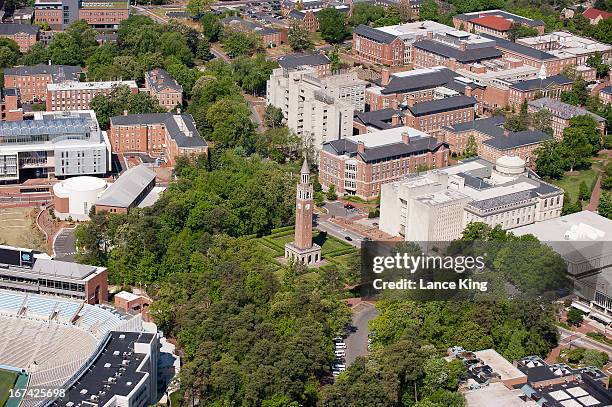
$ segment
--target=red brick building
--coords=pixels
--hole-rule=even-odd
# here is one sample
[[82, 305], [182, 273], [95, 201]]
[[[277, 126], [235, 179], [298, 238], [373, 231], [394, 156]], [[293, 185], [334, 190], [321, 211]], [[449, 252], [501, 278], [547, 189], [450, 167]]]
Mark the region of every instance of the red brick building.
[[316, 15], [316, 11], [312, 10], [305, 10], [301, 11], [295, 10], [291, 10], [287, 15], [288, 18], [298, 22], [308, 31], [313, 33], [319, 30], [319, 22]]
[[502, 127], [506, 120], [502, 115], [488, 118], [480, 119], [465, 123], [457, 124], [445, 127], [439, 137], [440, 141], [447, 143], [453, 154], [462, 154], [467, 146], [470, 138], [474, 136], [478, 149], [478, 156], [488, 161], [495, 162], [500, 156], [517, 156], [529, 163], [534, 157], [534, 150], [542, 143], [553, 138], [544, 132], [527, 130], [518, 132], [510, 132]]
[[403, 40], [397, 36], [385, 32], [365, 25], [358, 25], [353, 31], [352, 52], [354, 56], [364, 61], [379, 65], [392, 66], [400, 66], [404, 65], [405, 60], [404, 56], [405, 52], [405, 45]]
[[117, 30], [121, 21], [125, 20], [129, 18], [129, 3], [125, 1], [95, 2], [84, 2], [72, 0], [39, 0], [35, 2], [34, 19], [35, 23], [48, 23], [53, 31], [62, 31], [75, 21], [80, 20], [84, 20], [93, 28], [103, 30]]
[[60, 82], [67, 80], [72, 81], [78, 81], [82, 68], [74, 66], [37, 64], [39, 65], [13, 67], [4, 69], [4, 79], [5, 87], [19, 89], [21, 100], [26, 103], [35, 103], [45, 101], [47, 94], [47, 85]]
[[166, 159], [173, 166], [178, 156], [194, 156], [208, 153], [208, 144], [200, 135], [197, 130], [192, 116], [187, 114], [175, 115], [168, 113], [153, 113], [151, 114], [143, 114], [116, 116], [112, 118], [108, 134], [113, 152], [118, 153], [126, 153], [135, 152], [146, 153], [152, 156]]
[[470, 40], [467, 36], [463, 39], [458, 40], [450, 36], [432, 36], [432, 38], [424, 39], [414, 42], [412, 49], [412, 57], [413, 65], [418, 68], [426, 68], [440, 66], [444, 66], [452, 70], [462, 69], [469, 70], [472, 65], [501, 59], [502, 53], [495, 46], [495, 42], [491, 41], [486, 45], [481, 45], [475, 46], [474, 41], [481, 41], [480, 39]]
[[612, 102], [612, 86], [606, 86], [601, 89], [599, 93], [599, 97], [603, 104], [611, 104]]
[[150, 322], [150, 315], [149, 308], [153, 301], [152, 299], [145, 295], [141, 294], [134, 294], [126, 291], [122, 291], [114, 295], [114, 304], [116, 308], [127, 314], [132, 315], [140, 314], [145, 322]]
[[39, 29], [37, 26], [25, 24], [14, 24], [4, 23], [0, 25], [0, 37], [7, 38], [15, 41], [19, 47], [20, 52], [25, 53], [29, 50], [30, 47], [37, 43], [39, 39]]
[[588, 115], [594, 118], [597, 123], [600, 132], [603, 137], [606, 133], [606, 120], [603, 118], [583, 108], [567, 104], [560, 101], [548, 98], [541, 98], [539, 99], [528, 102], [528, 112], [533, 113], [542, 110], [550, 111], [551, 117], [551, 126], [553, 130], [553, 136], [558, 140], [562, 139], [564, 129], [570, 125], [570, 119], [575, 116], [584, 115]]
[[183, 102], [183, 88], [168, 72], [161, 68], [158, 68], [145, 73], [145, 89], [159, 101], [159, 105], [168, 111], [172, 110], [178, 106], [180, 108]]
[[538, 78], [511, 84], [508, 91], [508, 105], [515, 110], [519, 109], [524, 100], [530, 101], [537, 98], [546, 97], [553, 99], [560, 99], [562, 93], [571, 90], [573, 80], [561, 75], [557, 75], [544, 78]]
[[387, 108], [397, 109], [410, 105], [448, 97], [462, 95], [473, 96], [477, 101], [477, 112], [482, 112], [481, 103], [484, 97], [485, 87], [479, 85], [470, 79], [466, 78], [455, 72], [443, 67], [434, 67], [395, 73], [391, 75], [388, 69], [383, 69], [380, 81], [366, 89], [364, 96], [366, 104], [371, 111]]
[[19, 89], [13, 88], [4, 88], [2, 92], [2, 99], [0, 102], [0, 121], [19, 121], [23, 119], [23, 110], [21, 106], [21, 101], [19, 93]]
[[474, 120], [475, 116], [475, 107], [477, 103], [476, 99], [468, 96], [461, 95], [419, 103], [408, 106], [405, 112], [405, 125], [422, 131], [426, 133], [434, 135], [440, 131], [442, 127], [460, 123], [470, 122]]
[[304, 67], [310, 67], [315, 69], [319, 77], [327, 76], [331, 74], [331, 64], [329, 59], [324, 53], [318, 53], [310, 54], [304, 53], [302, 54], [293, 54], [280, 56], [277, 60], [280, 67], [289, 70]]
[[449, 152], [447, 144], [413, 128], [405, 127], [399, 127], [386, 130], [364, 134], [344, 139], [328, 142], [324, 144], [319, 157], [319, 180], [325, 189], [333, 185], [339, 194], [356, 195], [366, 199], [372, 199], [379, 195], [381, 185], [401, 179], [408, 174], [432, 168], [441, 168], [448, 165], [448, 156]]
[[120, 86], [127, 86], [132, 93], [138, 93], [138, 87], [135, 81], [115, 81], [93, 82], [64, 81], [64, 82], [50, 84], [47, 86], [46, 109], [48, 111], [90, 110], [90, 104], [93, 98], [98, 95], [108, 95]]

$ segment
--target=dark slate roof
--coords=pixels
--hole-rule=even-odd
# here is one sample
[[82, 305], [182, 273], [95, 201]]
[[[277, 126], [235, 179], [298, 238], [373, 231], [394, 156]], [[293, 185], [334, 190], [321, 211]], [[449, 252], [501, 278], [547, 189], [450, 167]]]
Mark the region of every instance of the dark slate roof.
[[552, 84], [561, 85], [569, 84], [573, 83], [573, 80], [569, 78], [562, 75], [556, 75], [541, 79], [537, 78], [529, 80], [518, 82], [510, 85], [510, 87], [518, 90], [525, 91], [544, 89]]
[[462, 50], [439, 42], [428, 39], [425, 39], [414, 42], [413, 46], [426, 51], [449, 58], [454, 58], [457, 62], [465, 63], [476, 62], [501, 57], [502, 55], [500, 51], [494, 47], [486, 47]]
[[354, 119], [356, 121], [358, 121], [367, 126], [370, 126], [382, 130], [388, 129], [401, 126], [404, 124], [394, 125], [391, 124], [392, 115], [396, 114], [400, 115], [400, 118], [404, 116], [403, 112], [389, 108], [384, 109], [367, 112], [355, 112]]
[[358, 35], [380, 43], [390, 43], [395, 40], [396, 36], [366, 25], [358, 25], [352, 32]]
[[298, 20], [303, 20], [306, 14], [304, 12], [293, 9], [288, 13], [287, 17]]
[[[458, 77], [461, 77], [461, 75], [447, 68], [443, 68], [431, 73], [425, 73], [421, 75], [399, 76], [391, 76], [389, 84], [380, 91], [383, 94], [408, 93], [425, 89], [429, 89], [440, 86], [444, 86], [462, 93], [465, 91], [466, 83], [454, 80]], [[468, 84], [474, 88], [482, 87], [473, 82]]]
[[594, 118], [598, 122], [605, 122], [605, 119], [598, 115], [580, 107], [571, 105], [557, 100], [546, 97], [528, 102], [528, 105], [536, 109], [546, 109], [554, 115], [563, 119], [568, 120], [575, 116], [582, 115], [589, 115]]
[[412, 115], [416, 117], [441, 112], [449, 111], [474, 106], [477, 102], [476, 98], [462, 95], [439, 99], [415, 104], [412, 106], [408, 106], [408, 108], [412, 114]]
[[38, 26], [27, 24], [9, 24], [3, 23], [5, 24], [0, 24], [0, 35], [4, 36], [9, 35], [14, 35], [20, 33], [25, 33], [29, 35], [37, 35], [39, 31]]
[[496, 41], [496, 47], [520, 54], [529, 57], [539, 60], [545, 60], [556, 59], [556, 56], [546, 52], [504, 39], [487, 34], [481, 32], [481, 36]]
[[4, 69], [4, 75], [27, 76], [51, 74], [55, 83], [63, 75], [64, 79], [71, 80], [77, 80], [82, 68], [77, 66], [58, 65], [36, 64], [38, 65], [13, 67]]
[[509, 150], [518, 147], [542, 142], [551, 139], [551, 136], [543, 132], [530, 130], [517, 132], [508, 132], [502, 127], [506, 119], [502, 116], [494, 116], [494, 117], [475, 120], [471, 122], [461, 123], [446, 127], [451, 131], [458, 133], [474, 129], [475, 130], [490, 137], [491, 138], [482, 142], [484, 144], [500, 150]]
[[350, 156], [358, 155], [366, 162], [370, 162], [383, 159], [390, 159], [394, 157], [407, 156], [421, 154], [424, 152], [435, 151], [443, 146], [449, 147], [447, 143], [439, 142], [433, 137], [425, 137], [411, 140], [409, 144], [405, 144], [400, 142], [377, 147], [366, 148], [364, 153], [358, 153], [357, 148], [357, 143], [346, 139], [336, 140], [328, 142], [323, 145], [324, 150], [337, 155], [342, 155], [346, 154]]
[[612, 94], [612, 86], [608, 86], [603, 88], [600, 90], [600, 93]]
[[283, 68], [288, 69], [296, 68], [302, 66], [312, 66], [325, 65], [330, 63], [329, 58], [323, 54], [291, 54], [282, 56], [277, 60], [278, 64]]
[[192, 116], [188, 114], [182, 114], [181, 116], [191, 134], [190, 136], [180, 129], [171, 113], [150, 113], [146, 114], [140, 114], [116, 116], [111, 118], [111, 126], [132, 126], [137, 125], [164, 124], [171, 138], [175, 140], [178, 146], [185, 148], [202, 147], [207, 146], [207, 143], [197, 130]]
[[[172, 89], [178, 92], [182, 92], [183, 90], [182, 86], [165, 70], [161, 68], [157, 68], [152, 71], [146, 72], [145, 75], [146, 78], [151, 87], [153, 87], [156, 92], [159, 92], [166, 88]], [[158, 78], [154, 78], [155, 74]]]

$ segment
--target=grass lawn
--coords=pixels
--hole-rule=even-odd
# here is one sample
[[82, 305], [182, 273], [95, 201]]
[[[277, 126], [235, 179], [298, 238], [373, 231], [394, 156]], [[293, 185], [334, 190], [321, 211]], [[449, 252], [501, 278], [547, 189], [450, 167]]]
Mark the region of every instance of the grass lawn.
[[4, 406], [9, 396], [9, 392], [14, 386], [17, 377], [17, 373], [10, 371], [0, 370], [0, 407]]
[[[321, 234], [317, 231], [313, 229], [313, 242], [321, 246], [322, 250], [322, 255], [325, 256], [325, 254], [338, 250], [351, 248], [352, 246], [340, 240], [328, 235]], [[276, 244], [282, 247], [287, 243], [294, 241], [294, 237], [293, 230], [291, 234], [284, 234], [280, 236], [275, 236], [273, 235], [269, 236], [274, 242]]]
[[47, 252], [47, 248], [44, 236], [40, 231], [35, 224], [36, 209], [32, 207], [21, 207], [17, 208], [0, 208], [0, 244], [4, 244], [19, 247], [33, 248]]
[[572, 203], [576, 201], [578, 197], [579, 186], [582, 181], [584, 181], [589, 189], [591, 189], [595, 183], [598, 173], [592, 169], [585, 170], [581, 171], [576, 175], [565, 175], [559, 180], [553, 180], [552, 183], [562, 188], [569, 196]]

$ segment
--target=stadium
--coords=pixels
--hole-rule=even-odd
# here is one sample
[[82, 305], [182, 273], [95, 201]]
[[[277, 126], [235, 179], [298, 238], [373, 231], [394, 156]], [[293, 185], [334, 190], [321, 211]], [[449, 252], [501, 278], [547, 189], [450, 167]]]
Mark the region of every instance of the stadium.
[[[157, 367], [159, 355], [159, 335], [154, 324], [143, 322], [141, 316], [122, 313], [107, 305], [91, 304], [80, 298], [65, 298], [60, 296], [0, 288], [0, 407], [44, 407], [48, 406], [77, 407], [115, 406], [140, 407], [157, 402]], [[3, 280], [0, 285], [6, 287], [9, 281]], [[61, 261], [53, 266], [61, 266]]]

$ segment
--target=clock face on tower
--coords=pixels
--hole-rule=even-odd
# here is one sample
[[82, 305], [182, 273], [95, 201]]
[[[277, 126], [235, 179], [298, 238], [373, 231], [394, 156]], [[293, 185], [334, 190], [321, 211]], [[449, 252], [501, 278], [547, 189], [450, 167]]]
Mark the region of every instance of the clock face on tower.
[[306, 210], [309, 210], [310, 208], [310, 204], [306, 204], [305, 207]]
[[301, 209], [301, 205], [299, 202], [297, 205], [298, 210], [299, 209]]

